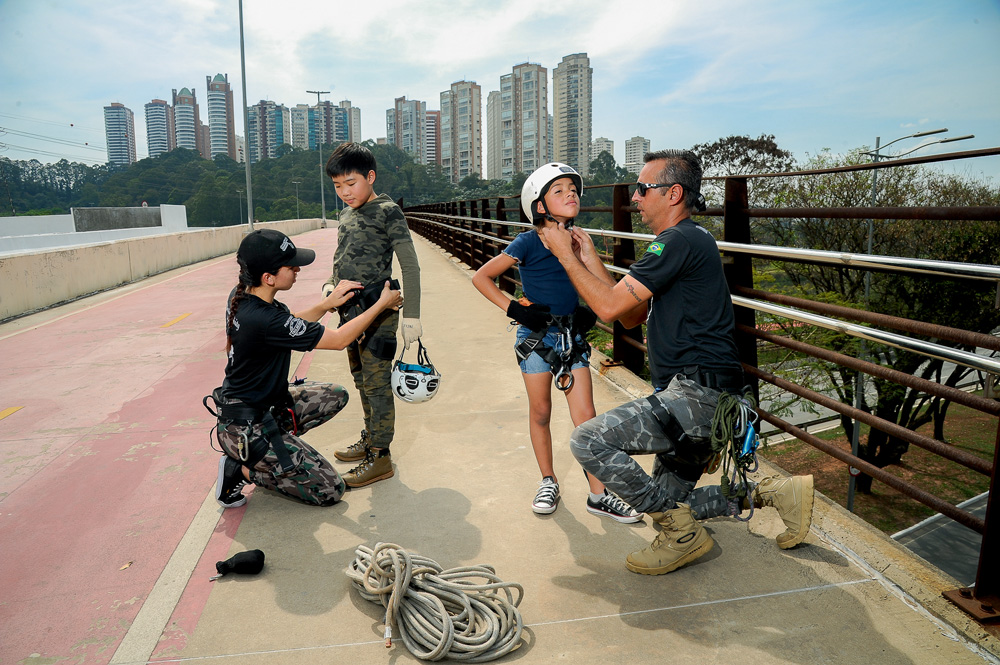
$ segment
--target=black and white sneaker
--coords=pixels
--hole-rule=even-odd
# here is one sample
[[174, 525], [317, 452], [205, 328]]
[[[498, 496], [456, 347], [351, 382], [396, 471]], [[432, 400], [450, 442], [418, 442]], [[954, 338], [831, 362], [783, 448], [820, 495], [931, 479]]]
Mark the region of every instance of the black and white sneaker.
[[642, 518], [642, 514], [637, 512], [621, 499], [617, 496], [605, 490], [604, 493], [599, 500], [595, 502], [588, 495], [587, 504], [587, 511], [592, 514], [610, 518], [622, 523], [634, 523], [639, 522]]
[[234, 508], [244, 505], [247, 499], [241, 492], [242, 488], [246, 483], [242, 473], [242, 464], [224, 454], [220, 459], [217, 481], [215, 492], [217, 501], [223, 508]]
[[532, 505], [533, 511], [537, 514], [550, 514], [555, 511], [559, 498], [559, 484], [550, 476], [546, 476], [540, 483]]

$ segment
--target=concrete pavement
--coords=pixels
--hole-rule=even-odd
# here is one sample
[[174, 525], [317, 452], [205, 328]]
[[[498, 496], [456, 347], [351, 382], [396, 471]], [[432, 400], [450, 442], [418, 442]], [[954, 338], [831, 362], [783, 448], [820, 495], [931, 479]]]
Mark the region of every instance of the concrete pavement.
[[[465, 268], [418, 237], [425, 345], [444, 378], [438, 396], [423, 405], [398, 404], [393, 478], [350, 493], [330, 509], [303, 506], [262, 490], [252, 490], [246, 507], [222, 511], [211, 496], [218, 456], [207, 445], [211, 419], [199, 402], [223, 378], [223, 303], [236, 278], [233, 257], [191, 266], [117, 291], [0, 326], [0, 351], [9, 370], [0, 378], [0, 410], [23, 407], [0, 420], [0, 452], [5, 470], [0, 493], [0, 663], [355, 663], [416, 662], [399, 642], [388, 652], [383, 645], [382, 609], [357, 596], [343, 572], [358, 545], [392, 542], [449, 566], [492, 564], [501, 578], [524, 585], [525, 644], [503, 661], [596, 663], [725, 662], [774, 663], [998, 663], [999, 642], [939, 597], [956, 583], [838, 507], [818, 501], [813, 532], [801, 547], [781, 552], [772, 540], [783, 528], [774, 511], [761, 509], [748, 525], [725, 518], [707, 522], [717, 546], [702, 559], [669, 575], [646, 578], [626, 571], [623, 558], [656, 535], [649, 521], [625, 526], [585, 512], [586, 481], [565, 445], [572, 428], [563, 399], [555, 393], [552, 428], [563, 502], [552, 516], [534, 516], [529, 507], [539, 478], [528, 440], [527, 406], [505, 315], [475, 292]], [[295, 237], [320, 255], [284, 300], [294, 309], [313, 301], [328, 273], [337, 232], [325, 228]], [[333, 449], [356, 439], [363, 425], [358, 400], [306, 439], [331, 458]], [[355, 396], [344, 353], [322, 351], [292, 358], [297, 376], [345, 384]], [[614, 369], [608, 379], [593, 372], [598, 412], [643, 394], [649, 387]], [[268, 560], [261, 575], [209, 581], [215, 562], [247, 549], [262, 549]]]

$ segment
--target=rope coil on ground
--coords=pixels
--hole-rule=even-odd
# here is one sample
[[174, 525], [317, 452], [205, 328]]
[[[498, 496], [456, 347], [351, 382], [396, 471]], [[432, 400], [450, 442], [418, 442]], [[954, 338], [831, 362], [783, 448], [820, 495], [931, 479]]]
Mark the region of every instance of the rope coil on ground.
[[407, 551], [392, 543], [377, 543], [374, 550], [362, 545], [355, 550], [356, 558], [345, 572], [361, 596], [386, 608], [385, 623], [386, 647], [391, 646], [392, 627], [396, 627], [405, 646], [416, 657], [425, 660], [455, 659], [474, 663], [490, 661], [503, 656], [520, 646], [523, 623], [518, 607], [523, 597], [522, 585], [502, 581], [491, 566], [481, 565], [443, 569], [433, 560]]

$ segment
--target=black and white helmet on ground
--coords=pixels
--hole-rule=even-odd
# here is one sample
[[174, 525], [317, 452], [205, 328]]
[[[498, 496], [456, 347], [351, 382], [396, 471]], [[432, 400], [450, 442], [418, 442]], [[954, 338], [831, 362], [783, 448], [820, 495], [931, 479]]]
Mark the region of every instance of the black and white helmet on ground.
[[570, 177], [577, 187], [577, 193], [582, 195], [583, 187], [583, 181], [581, 175], [572, 167], [563, 163], [553, 162], [544, 165], [535, 170], [525, 181], [521, 193], [521, 207], [528, 219], [533, 222], [545, 217], [545, 213], [538, 213], [536, 203], [543, 198], [552, 183], [559, 178]]
[[403, 356], [405, 349], [401, 352], [399, 358], [394, 362], [391, 374], [391, 388], [394, 395], [403, 401], [411, 403], [421, 403], [430, 400], [436, 393], [440, 385], [441, 377], [428, 358], [425, 348], [418, 338], [417, 364], [403, 363]]

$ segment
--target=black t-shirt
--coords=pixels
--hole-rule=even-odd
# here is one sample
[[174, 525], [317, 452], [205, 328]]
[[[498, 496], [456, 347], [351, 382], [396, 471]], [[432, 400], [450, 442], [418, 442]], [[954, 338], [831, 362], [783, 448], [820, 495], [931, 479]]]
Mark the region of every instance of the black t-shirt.
[[740, 369], [740, 361], [734, 337], [735, 323], [730, 293], [725, 279], [717, 244], [709, 232], [689, 218], [659, 234], [643, 256], [632, 266], [630, 274], [653, 293], [647, 320], [647, 333], [651, 376], [654, 387], [665, 388], [674, 374], [684, 371], [684, 367], [697, 366], [705, 370]]
[[319, 342], [325, 330], [323, 325], [294, 317], [287, 306], [277, 301], [269, 304], [256, 296], [246, 294], [239, 303], [233, 325], [229, 332], [232, 342], [223, 389], [224, 396], [263, 409], [283, 402], [287, 395], [291, 351], [311, 351]]

